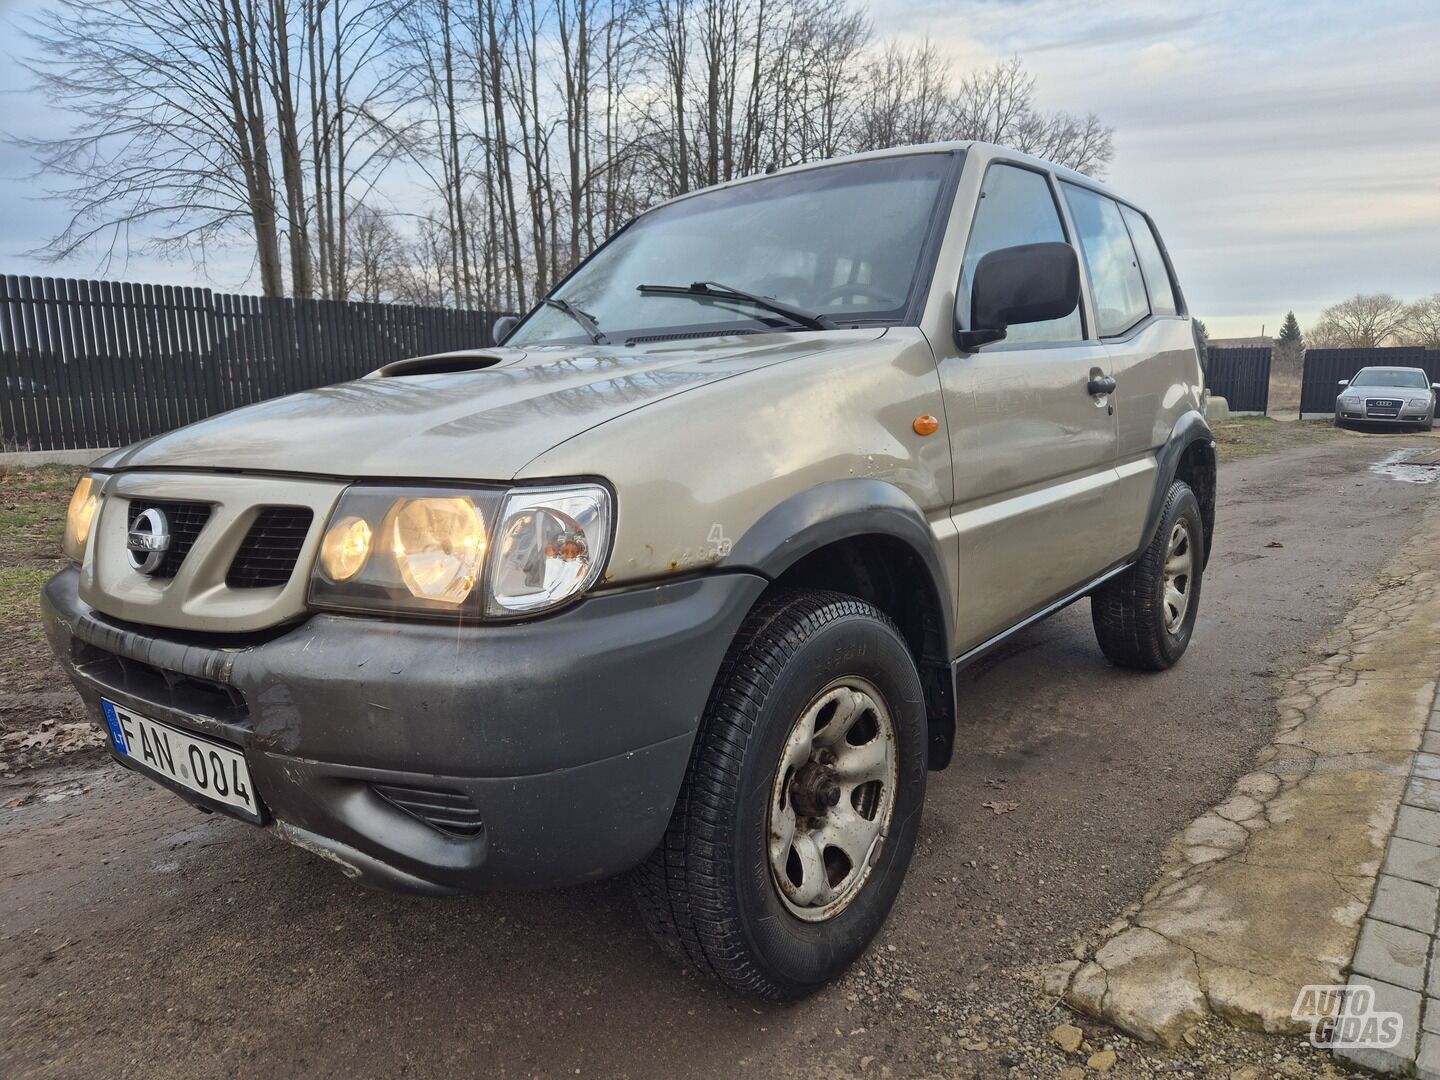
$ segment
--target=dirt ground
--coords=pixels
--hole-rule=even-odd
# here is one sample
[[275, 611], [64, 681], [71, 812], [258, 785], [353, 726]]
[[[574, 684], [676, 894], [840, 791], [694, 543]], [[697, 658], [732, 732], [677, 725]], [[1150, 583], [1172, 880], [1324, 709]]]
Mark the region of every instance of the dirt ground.
[[42, 765], [62, 755], [90, 749], [98, 762], [101, 739], [51, 655], [40, 625], [38, 599], [41, 586], [63, 563], [60, 545], [66, 508], [79, 471], [61, 465], [30, 469], [0, 468], [0, 775]]
[[[1066, 1055], [1048, 1033], [1060, 1022], [1082, 1023], [1090, 1048], [1118, 1051], [1111, 1076], [1225, 1077], [1250, 1064], [1259, 1076], [1319, 1076], [1332, 1067], [1302, 1042], [1238, 1033], [1220, 1024], [1198, 1028], [1180, 1053], [1151, 1050], [1071, 1015], [1042, 996], [1038, 972], [1071, 953], [1146, 891], [1171, 835], [1224, 795], [1274, 729], [1276, 686], [1307, 659], [1389, 553], [1412, 532], [1440, 486], [1407, 483], [1369, 467], [1399, 446], [1434, 444], [1423, 437], [1340, 437], [1242, 459], [1224, 443], [1217, 534], [1191, 653], [1172, 671], [1149, 677], [1108, 667], [1095, 646], [1084, 602], [1026, 632], [967, 672], [961, 689], [964, 720], [955, 766], [932, 776], [925, 821], [910, 879], [880, 940], [846, 978], [802, 1004], [777, 1008], [734, 996], [671, 965], [643, 934], [620, 881], [572, 890], [439, 901], [363, 892], [324, 863], [240, 822], [200, 814], [162, 790], [88, 754], [0, 775], [0, 932], [0, 1076], [413, 1076], [772, 1077], [1042, 1077], [1085, 1066], [1088, 1053]], [[1016, 804], [999, 815], [982, 803]]]

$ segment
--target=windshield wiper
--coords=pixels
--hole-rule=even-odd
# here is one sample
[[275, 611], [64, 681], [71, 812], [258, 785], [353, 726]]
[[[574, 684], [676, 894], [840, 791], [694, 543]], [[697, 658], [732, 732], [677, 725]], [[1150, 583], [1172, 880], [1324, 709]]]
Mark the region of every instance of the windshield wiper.
[[593, 317], [562, 298], [554, 297], [547, 297], [541, 302], [545, 305], [552, 307], [563, 312], [581, 326], [592, 343], [597, 344], [609, 344], [608, 338], [601, 330]]
[[677, 285], [643, 284], [637, 286], [637, 291], [645, 295], [690, 296], [747, 303], [783, 316], [798, 324], [817, 330], [833, 329], [831, 322], [823, 315], [806, 311], [770, 297], [738, 289], [711, 281], [700, 281], [683, 286]]

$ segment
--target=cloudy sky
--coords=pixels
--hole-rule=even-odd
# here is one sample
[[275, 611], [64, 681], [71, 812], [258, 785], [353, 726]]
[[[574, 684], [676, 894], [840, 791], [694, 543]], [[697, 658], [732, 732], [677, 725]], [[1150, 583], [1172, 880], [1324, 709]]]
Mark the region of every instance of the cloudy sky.
[[[1274, 333], [1287, 308], [1307, 324], [1326, 305], [1358, 291], [1389, 291], [1408, 298], [1440, 291], [1440, 2], [1433, 0], [1205, 0], [980, 0], [870, 0], [874, 22], [884, 33], [931, 39], [955, 59], [957, 71], [1018, 53], [1037, 76], [1044, 106], [1097, 114], [1116, 128], [1116, 155], [1108, 179], [1153, 213], [1167, 239], [1192, 307], [1218, 336]], [[46, 201], [23, 153], [0, 145], [0, 273], [56, 273], [28, 254], [62, 226], [65, 208]], [[30, 91], [17, 63], [27, 47], [18, 27], [45, 0], [0, 0], [0, 133], [25, 134], [52, 129], [59, 122]], [[136, 253], [123, 272], [130, 279], [194, 285], [194, 269]], [[248, 258], [239, 253], [209, 263], [217, 287], [254, 289]], [[68, 263], [61, 273], [82, 276], [95, 271], [94, 259]]]

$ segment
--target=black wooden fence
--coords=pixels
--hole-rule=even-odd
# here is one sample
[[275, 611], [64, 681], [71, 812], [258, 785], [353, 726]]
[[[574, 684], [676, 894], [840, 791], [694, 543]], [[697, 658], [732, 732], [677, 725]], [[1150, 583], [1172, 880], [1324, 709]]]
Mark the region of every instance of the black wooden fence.
[[389, 362], [412, 356], [490, 344], [494, 313], [394, 305], [217, 294], [207, 289], [0, 275], [0, 450], [44, 450], [124, 445], [228, 409], [299, 390], [352, 379]]
[[1272, 354], [1271, 348], [1262, 346], [1252, 347], [1208, 348], [1206, 355], [1206, 385], [1212, 394], [1225, 397], [1232, 413], [1265, 414], [1268, 408], [1269, 388]]
[[1386, 347], [1369, 349], [1307, 349], [1304, 358], [1300, 411], [1302, 417], [1325, 417], [1334, 415], [1339, 380], [1349, 380], [1360, 368], [1368, 366], [1414, 367], [1426, 370], [1431, 382], [1440, 382], [1440, 351], [1418, 347]]

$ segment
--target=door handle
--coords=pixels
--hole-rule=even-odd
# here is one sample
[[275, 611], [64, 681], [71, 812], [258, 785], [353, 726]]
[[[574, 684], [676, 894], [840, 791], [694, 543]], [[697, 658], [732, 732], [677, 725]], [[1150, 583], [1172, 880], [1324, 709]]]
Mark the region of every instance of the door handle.
[[1118, 385], [1113, 377], [1101, 375], [1092, 377], [1087, 384], [1087, 390], [1090, 395], [1096, 396], [1112, 394]]

